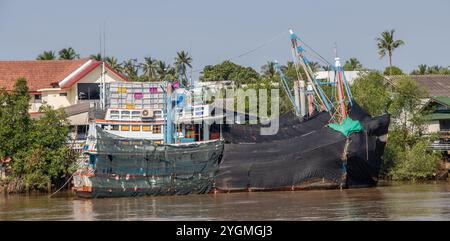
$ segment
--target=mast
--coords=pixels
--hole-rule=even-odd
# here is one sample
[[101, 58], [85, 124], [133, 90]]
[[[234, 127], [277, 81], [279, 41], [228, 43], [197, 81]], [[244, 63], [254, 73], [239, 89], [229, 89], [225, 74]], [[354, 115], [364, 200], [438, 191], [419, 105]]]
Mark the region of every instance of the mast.
[[299, 70], [301, 66], [307, 78], [308, 82], [311, 86], [319, 101], [322, 108], [327, 111], [332, 115], [332, 111], [333, 107], [323, 91], [320, 87], [315, 79], [313, 71], [309, 65], [309, 61], [304, 55], [304, 50], [298, 43], [298, 39], [297, 35], [292, 31], [294, 30], [289, 29], [290, 36], [291, 40], [291, 45], [294, 62], [299, 80], [301, 77]]
[[335, 76], [338, 95], [338, 102], [340, 113], [340, 121], [341, 121], [347, 117], [345, 102], [345, 96], [343, 83], [342, 79], [342, 75], [340, 59], [341, 58], [337, 57], [335, 59], [335, 67], [336, 69]]

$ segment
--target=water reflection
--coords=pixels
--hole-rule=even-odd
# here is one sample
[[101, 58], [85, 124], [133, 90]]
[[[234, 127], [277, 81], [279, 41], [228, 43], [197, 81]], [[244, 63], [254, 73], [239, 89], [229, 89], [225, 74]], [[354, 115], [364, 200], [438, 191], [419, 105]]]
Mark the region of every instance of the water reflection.
[[260, 192], [205, 195], [173, 196], [130, 198], [96, 199], [77, 199], [72, 196], [60, 196], [53, 198], [37, 195], [0, 197], [0, 220], [147, 220], [450, 220], [450, 183], [433, 183], [431, 184], [397, 185], [363, 189], [310, 191], [282, 192]]

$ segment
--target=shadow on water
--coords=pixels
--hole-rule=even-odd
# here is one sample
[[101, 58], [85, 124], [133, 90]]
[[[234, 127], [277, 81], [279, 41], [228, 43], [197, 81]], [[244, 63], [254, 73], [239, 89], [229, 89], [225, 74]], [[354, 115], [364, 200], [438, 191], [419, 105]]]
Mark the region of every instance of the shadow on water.
[[78, 199], [65, 193], [52, 198], [40, 195], [18, 195], [0, 198], [0, 220], [450, 220], [450, 183], [429, 183], [427, 184], [399, 184], [369, 188], [341, 190], [326, 190], [279, 192], [260, 192], [200, 195], [126, 198], [94, 199]]

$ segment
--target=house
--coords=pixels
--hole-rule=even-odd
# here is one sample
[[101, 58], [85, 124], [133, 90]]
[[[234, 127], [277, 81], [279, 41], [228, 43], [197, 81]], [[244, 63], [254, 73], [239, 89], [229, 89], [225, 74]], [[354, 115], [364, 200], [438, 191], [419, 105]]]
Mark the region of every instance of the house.
[[[100, 89], [99, 85], [102, 81], [102, 76], [103, 62], [87, 58], [73, 60], [41, 60], [19, 61], [0, 61], [0, 88], [4, 88], [8, 91], [12, 90], [17, 79], [23, 77], [27, 79], [27, 81], [31, 98], [29, 111], [32, 117], [38, 118], [39, 114], [39, 108], [45, 103], [57, 109], [64, 108], [71, 123], [72, 131], [76, 138], [81, 140], [84, 139], [87, 132], [88, 122], [88, 112], [90, 103], [100, 100]], [[105, 63], [105, 67], [104, 82], [110, 82], [127, 81], [127, 78], [114, 70]]]
[[[424, 102], [423, 110], [429, 112], [426, 116], [426, 132], [429, 134], [439, 134], [439, 140], [432, 144], [432, 148], [435, 150], [445, 152], [448, 159], [450, 152], [450, 75], [411, 75], [408, 77], [417, 82], [418, 85], [428, 92], [428, 97]], [[391, 78], [394, 82], [402, 78], [401, 76], [392, 76]]]

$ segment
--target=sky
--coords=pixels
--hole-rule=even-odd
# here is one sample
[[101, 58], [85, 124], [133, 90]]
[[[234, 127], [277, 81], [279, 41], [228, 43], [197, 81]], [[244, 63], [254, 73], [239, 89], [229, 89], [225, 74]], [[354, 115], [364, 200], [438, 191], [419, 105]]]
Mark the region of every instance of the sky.
[[[98, 53], [100, 48], [100, 31], [105, 25], [106, 47], [106, 56], [116, 56], [120, 61], [131, 58], [141, 60], [146, 56], [161, 59], [169, 63], [173, 62], [176, 52], [182, 50], [188, 51], [193, 59], [194, 78], [198, 76], [197, 70], [201, 69], [206, 65], [218, 64], [227, 59], [239, 64], [253, 67], [257, 70], [268, 61], [278, 60], [281, 64], [291, 59], [288, 29], [292, 28], [300, 38], [329, 61], [333, 62], [335, 45], [342, 60], [356, 56], [365, 67], [376, 69], [384, 69], [388, 64], [388, 59], [379, 59], [375, 39], [381, 32], [392, 29], [396, 30], [395, 37], [404, 40], [406, 44], [394, 51], [393, 61], [395, 65], [408, 72], [420, 64], [450, 66], [450, 1], [446, 0], [378, 0], [374, 1], [350, 0], [329, 1], [323, 0], [279, 0], [275, 1], [259, 0], [167, 0], [163, 1], [113, 0], [79, 0], [75, 1], [57, 0], [0, 0], [0, 60], [20, 60], [33, 59], [44, 50], [58, 50], [67, 47], [72, 47], [82, 56]], [[309, 50], [309, 60], [318, 61]]]

